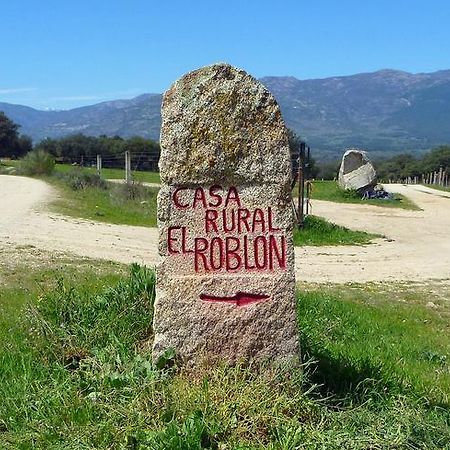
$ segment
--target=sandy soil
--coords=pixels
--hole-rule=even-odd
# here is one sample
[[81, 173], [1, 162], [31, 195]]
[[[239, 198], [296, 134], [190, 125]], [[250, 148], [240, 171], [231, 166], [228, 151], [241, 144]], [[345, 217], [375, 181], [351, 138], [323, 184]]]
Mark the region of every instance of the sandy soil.
[[[450, 281], [450, 194], [420, 186], [389, 185], [389, 190], [405, 194], [421, 207], [423, 211], [410, 211], [366, 205], [342, 204], [319, 201], [313, 201], [313, 213], [350, 228], [382, 234], [386, 237], [366, 246], [316, 247], [296, 248], [296, 273], [298, 281], [323, 282], [349, 282], [445, 279]], [[8, 255], [12, 246], [27, 246], [50, 252], [66, 252], [86, 257], [106, 259], [124, 263], [137, 262], [153, 266], [157, 261], [157, 230], [150, 228], [105, 224], [81, 219], [75, 219], [48, 212], [45, 205], [58, 194], [48, 185], [41, 181], [23, 177], [0, 175], [0, 255]]]

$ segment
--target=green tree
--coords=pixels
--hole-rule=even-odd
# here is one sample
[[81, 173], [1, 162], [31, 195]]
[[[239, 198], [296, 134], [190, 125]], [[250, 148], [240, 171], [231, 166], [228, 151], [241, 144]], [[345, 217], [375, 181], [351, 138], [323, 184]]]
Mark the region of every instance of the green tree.
[[335, 161], [329, 161], [323, 162], [319, 165], [318, 170], [317, 178], [319, 178], [327, 180], [332, 180], [337, 179], [340, 166], [341, 162], [337, 160]]
[[434, 149], [423, 157], [423, 162], [422, 166], [424, 172], [438, 171], [441, 166], [445, 170], [450, 171], [450, 146], [441, 146]]
[[124, 150], [130, 152], [132, 160], [132, 165], [135, 170], [157, 170], [160, 153], [160, 147], [158, 143], [142, 137], [136, 136], [137, 137], [132, 137], [126, 140], [124, 146]]
[[62, 155], [61, 154], [60, 144], [58, 140], [50, 138], [45, 138], [45, 139], [39, 142], [36, 146], [36, 150], [42, 150], [54, 156], [54, 157], [58, 157]]
[[20, 157], [25, 155], [33, 150], [33, 145], [31, 137], [30, 137], [26, 135], [20, 135], [17, 140], [16, 143], [16, 151], [15, 156]]
[[14, 156], [15, 154], [18, 137], [18, 131], [19, 125], [16, 124], [4, 114], [4, 113], [0, 111], [0, 156]]

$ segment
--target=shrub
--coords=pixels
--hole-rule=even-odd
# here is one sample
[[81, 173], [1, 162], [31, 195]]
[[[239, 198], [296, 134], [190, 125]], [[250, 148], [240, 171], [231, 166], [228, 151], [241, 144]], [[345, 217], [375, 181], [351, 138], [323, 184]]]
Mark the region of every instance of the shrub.
[[54, 158], [48, 153], [42, 150], [35, 150], [28, 153], [20, 162], [19, 169], [19, 173], [26, 175], [49, 175], [53, 172], [55, 164]]
[[100, 177], [97, 173], [91, 173], [75, 167], [69, 172], [60, 175], [60, 178], [74, 190], [81, 190], [85, 189], [89, 187], [93, 187], [103, 189], [107, 189], [107, 184], [105, 180]]
[[134, 182], [120, 184], [115, 189], [117, 198], [121, 200], [132, 200], [143, 201], [148, 200], [148, 191], [144, 185], [140, 182], [132, 181]]

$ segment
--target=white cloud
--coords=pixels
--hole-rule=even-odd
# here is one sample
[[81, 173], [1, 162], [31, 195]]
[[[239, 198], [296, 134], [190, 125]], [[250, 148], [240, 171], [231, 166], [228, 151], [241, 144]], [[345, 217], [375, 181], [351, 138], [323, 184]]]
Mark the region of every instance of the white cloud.
[[100, 101], [113, 98], [115, 99], [121, 96], [130, 96], [139, 94], [141, 91], [134, 89], [130, 89], [128, 90], [111, 92], [100, 95], [76, 95], [62, 96], [52, 97], [48, 100], [55, 101]]
[[50, 100], [65, 101], [82, 101], [95, 100], [99, 100], [103, 98], [98, 96], [82, 95], [78, 95], [80, 96], [66, 96], [54, 97], [50, 98]]
[[26, 92], [35, 91], [38, 89], [36, 88], [28, 87], [25, 87], [21, 88], [0, 88], [0, 95], [4, 95], [20, 93]]

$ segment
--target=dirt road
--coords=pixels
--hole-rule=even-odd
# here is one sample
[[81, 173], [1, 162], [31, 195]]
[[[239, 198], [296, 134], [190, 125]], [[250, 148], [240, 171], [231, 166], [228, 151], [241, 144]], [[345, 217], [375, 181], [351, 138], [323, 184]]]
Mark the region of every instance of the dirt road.
[[[365, 205], [343, 204], [318, 201], [313, 201], [313, 213], [350, 228], [379, 233], [387, 237], [365, 246], [319, 247], [296, 248], [296, 273], [298, 281], [323, 282], [356, 282], [394, 280], [450, 279], [450, 194], [418, 186], [389, 185], [390, 190], [406, 195], [419, 205], [424, 211], [409, 211]], [[58, 194], [50, 186], [41, 181], [23, 177], [0, 175], [0, 255], [3, 248], [21, 245], [33, 246], [50, 252], [57, 251], [69, 252], [77, 255], [129, 263], [134, 261], [153, 266], [157, 261], [157, 229], [105, 224], [79, 219], [75, 219], [47, 212], [46, 204]]]

